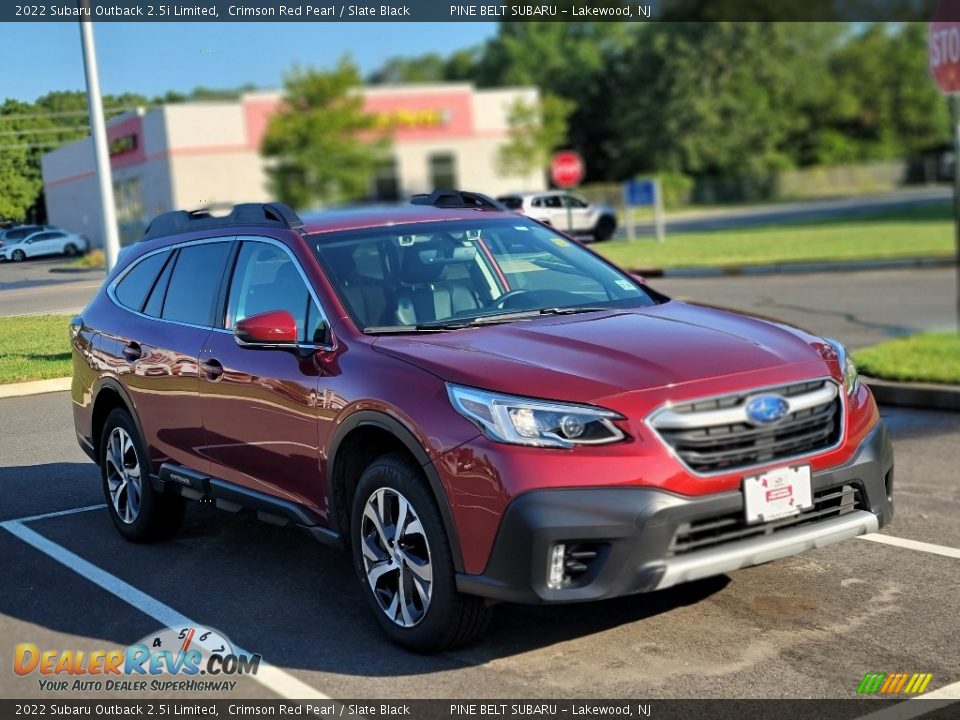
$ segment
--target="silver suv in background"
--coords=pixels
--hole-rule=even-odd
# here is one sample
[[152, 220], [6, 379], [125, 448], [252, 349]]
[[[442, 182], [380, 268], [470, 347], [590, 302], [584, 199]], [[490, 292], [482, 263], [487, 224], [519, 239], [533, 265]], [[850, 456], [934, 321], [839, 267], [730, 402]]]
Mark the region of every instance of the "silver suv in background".
[[529, 193], [519, 193], [504, 195], [496, 198], [509, 209], [548, 224], [571, 235], [586, 236], [598, 241], [605, 241], [612, 237], [617, 227], [616, 211], [609, 206], [592, 204], [567, 192], [558, 190]]

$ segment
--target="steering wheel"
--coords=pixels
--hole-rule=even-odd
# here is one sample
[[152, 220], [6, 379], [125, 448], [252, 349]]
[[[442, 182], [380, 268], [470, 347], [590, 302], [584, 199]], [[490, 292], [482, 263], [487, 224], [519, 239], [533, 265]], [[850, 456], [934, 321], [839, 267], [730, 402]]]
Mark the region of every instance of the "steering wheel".
[[504, 309], [507, 302], [512, 298], [521, 296], [529, 293], [529, 290], [518, 289], [507, 292], [499, 297], [494, 305], [498, 309]]

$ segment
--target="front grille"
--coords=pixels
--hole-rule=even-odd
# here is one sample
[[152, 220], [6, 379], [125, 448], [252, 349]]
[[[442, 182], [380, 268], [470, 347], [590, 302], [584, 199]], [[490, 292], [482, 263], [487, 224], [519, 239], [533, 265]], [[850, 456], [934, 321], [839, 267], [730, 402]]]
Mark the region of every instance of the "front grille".
[[[766, 390], [686, 403], [663, 409], [651, 417], [650, 424], [691, 470], [701, 474], [730, 471], [820, 451], [833, 446], [839, 441], [841, 433], [842, 403], [838, 386], [830, 380], [821, 379]], [[746, 405], [751, 397], [777, 393], [789, 402], [789, 411], [780, 421], [768, 427], [751, 425], [747, 420]]]
[[858, 482], [817, 490], [813, 495], [814, 507], [792, 517], [757, 525], [747, 525], [742, 511], [696, 520], [682, 524], [678, 527], [668, 552], [668, 556], [675, 556], [761, 535], [769, 535], [779, 531], [843, 515], [853, 511], [867, 509], [862, 489]]

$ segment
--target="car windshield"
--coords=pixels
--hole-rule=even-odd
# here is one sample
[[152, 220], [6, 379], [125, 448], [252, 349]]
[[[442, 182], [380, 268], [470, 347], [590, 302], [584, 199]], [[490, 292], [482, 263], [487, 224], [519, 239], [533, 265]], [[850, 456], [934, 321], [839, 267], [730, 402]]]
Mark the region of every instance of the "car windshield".
[[430, 222], [315, 235], [312, 245], [332, 284], [358, 327], [369, 333], [404, 332], [454, 329], [478, 324], [516, 321], [539, 315], [644, 307], [659, 301], [634, 279], [609, 265], [574, 242], [537, 223], [521, 218], [498, 217], [448, 222]]

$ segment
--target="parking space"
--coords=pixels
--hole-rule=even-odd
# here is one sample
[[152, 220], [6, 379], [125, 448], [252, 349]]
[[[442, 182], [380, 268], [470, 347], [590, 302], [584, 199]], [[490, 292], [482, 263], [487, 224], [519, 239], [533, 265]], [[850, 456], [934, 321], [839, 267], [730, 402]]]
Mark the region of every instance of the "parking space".
[[[170, 542], [134, 546], [120, 539], [102, 508], [35, 520], [24, 525], [45, 541], [43, 552], [7, 531], [0, 531], [0, 573], [13, 581], [0, 596], [0, 631], [8, 658], [17, 642], [33, 642], [45, 647], [89, 650], [125, 646], [160, 628], [167, 610], [220, 630], [241, 647], [263, 655], [296, 688], [340, 698], [498, 697], [850, 697], [867, 671], [933, 672], [932, 690], [960, 682], [960, 662], [954, 642], [960, 599], [956, 593], [957, 558], [857, 539], [786, 560], [654, 594], [594, 604], [539, 608], [502, 605], [484, 642], [458, 651], [425, 658], [399, 650], [384, 640], [363, 602], [347, 556], [319, 545], [298, 532], [192, 504], [182, 530]], [[63, 393], [0, 402], [0, 480], [5, 500], [0, 521], [100, 504], [97, 470], [74, 445], [68, 397]], [[893, 409], [886, 413], [897, 451], [897, 518], [884, 534], [960, 549], [960, 529], [954, 521], [960, 501], [951, 487], [959, 457], [960, 416]], [[39, 689], [36, 679], [0, 674], [0, 691], [7, 697], [53, 697]], [[270, 697], [284, 694], [283, 681], [273, 686], [245, 679], [227, 697]]]

